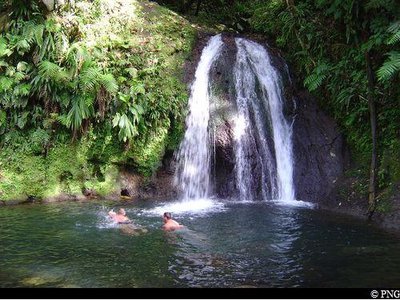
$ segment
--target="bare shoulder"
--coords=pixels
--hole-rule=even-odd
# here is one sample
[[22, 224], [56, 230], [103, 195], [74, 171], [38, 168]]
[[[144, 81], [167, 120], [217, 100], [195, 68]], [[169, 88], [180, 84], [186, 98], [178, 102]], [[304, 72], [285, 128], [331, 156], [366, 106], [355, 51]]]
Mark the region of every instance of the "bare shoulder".
[[186, 226], [182, 225], [178, 224], [179, 225], [168, 225], [166, 224], [162, 226], [163, 229], [167, 231], [173, 231], [178, 229], [182, 229]]

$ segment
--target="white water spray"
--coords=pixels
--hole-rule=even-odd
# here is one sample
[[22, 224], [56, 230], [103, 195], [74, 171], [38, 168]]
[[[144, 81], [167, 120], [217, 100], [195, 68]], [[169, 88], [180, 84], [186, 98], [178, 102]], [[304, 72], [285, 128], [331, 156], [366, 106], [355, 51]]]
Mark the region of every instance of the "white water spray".
[[[281, 83], [279, 73], [271, 64], [270, 58], [264, 47], [257, 43], [240, 38], [235, 38], [238, 50], [234, 69], [235, 75], [235, 86], [237, 97], [238, 114], [235, 122], [236, 166], [237, 187], [242, 200], [252, 200], [254, 197], [251, 183], [255, 175], [251, 168], [250, 153], [254, 151], [253, 147], [257, 144], [258, 161], [261, 171], [261, 191], [263, 199], [278, 199], [282, 201], [294, 201], [292, 141], [292, 128], [283, 115], [283, 104]], [[270, 147], [267, 141], [272, 136], [274, 147]]]
[[183, 193], [183, 200], [208, 198], [210, 187], [210, 148], [208, 135], [209, 111], [209, 77], [210, 69], [212, 64], [218, 56], [223, 43], [220, 35], [213, 36], [203, 51], [197, 68], [195, 74], [195, 79], [191, 88], [191, 93], [189, 101], [190, 112], [186, 120], [186, 124], [187, 128], [182, 142], [176, 157], [178, 165], [174, 180], [175, 184], [179, 186]]

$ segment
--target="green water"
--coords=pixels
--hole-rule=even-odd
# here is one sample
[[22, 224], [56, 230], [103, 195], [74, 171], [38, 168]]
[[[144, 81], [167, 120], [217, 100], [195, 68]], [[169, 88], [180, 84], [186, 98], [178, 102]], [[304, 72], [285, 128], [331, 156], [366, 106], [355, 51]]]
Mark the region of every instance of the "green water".
[[[219, 202], [207, 210], [185, 211], [164, 203], [148, 202], [123, 205], [129, 217], [149, 232], [135, 235], [109, 222], [107, 215], [108, 209], [122, 207], [122, 203], [102, 202], [39, 204], [0, 207], [0, 287], [143, 287], [152, 288], [175, 287], [366, 287], [372, 288], [398, 286], [400, 282], [400, 239], [358, 220], [340, 217], [309, 208], [278, 205], [271, 203], [239, 203]], [[161, 212], [173, 209], [173, 216], [187, 228], [176, 232], [165, 232], [160, 229], [162, 223]]]

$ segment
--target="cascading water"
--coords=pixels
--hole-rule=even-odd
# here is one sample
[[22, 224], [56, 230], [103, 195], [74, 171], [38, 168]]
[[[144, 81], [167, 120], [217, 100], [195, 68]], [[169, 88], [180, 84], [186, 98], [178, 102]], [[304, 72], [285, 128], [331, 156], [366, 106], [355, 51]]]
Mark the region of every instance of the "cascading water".
[[[234, 167], [233, 181], [240, 200], [254, 200], [258, 199], [269, 200], [294, 201], [292, 145], [291, 140], [292, 130], [290, 125], [283, 115], [283, 105], [281, 89], [281, 80], [278, 72], [271, 64], [270, 58], [264, 47], [254, 42], [241, 38], [235, 38], [237, 52], [234, 64], [229, 63], [232, 70], [230, 74], [233, 84], [227, 93], [233, 93], [231, 104], [235, 113], [233, 119], [229, 121], [233, 130], [232, 143]], [[210, 157], [215, 154], [215, 145], [209, 145], [215, 140], [209, 137], [209, 132], [215, 133], [215, 128], [210, 119], [210, 103], [218, 96], [210, 94], [214, 83], [210, 78], [211, 66], [224, 58], [220, 55], [223, 44], [221, 35], [213, 36], [203, 51], [196, 71], [189, 101], [190, 112], [186, 120], [187, 127], [184, 138], [176, 155], [177, 163], [177, 169], [175, 175], [175, 183], [182, 191], [182, 198], [186, 200], [203, 199], [210, 196], [211, 174], [211, 164], [217, 162]]]
[[205, 198], [209, 195], [210, 185], [210, 147], [208, 138], [209, 108], [209, 73], [212, 64], [218, 56], [223, 43], [220, 35], [213, 36], [203, 51], [197, 68], [195, 74], [195, 80], [191, 88], [191, 93], [189, 101], [190, 112], [186, 120], [187, 129], [177, 155], [178, 168], [175, 174], [175, 184], [179, 186], [183, 193], [183, 199], [200, 199]]
[[[262, 199], [275, 199], [283, 201], [294, 201], [293, 172], [292, 144], [291, 140], [292, 130], [290, 125], [285, 119], [283, 112], [283, 106], [280, 75], [272, 65], [267, 51], [260, 44], [240, 38], [236, 38], [237, 53], [236, 62], [234, 69], [236, 98], [238, 112], [235, 121], [234, 128], [237, 188], [238, 188], [241, 200], [253, 200], [254, 196], [251, 187], [260, 188]], [[252, 168], [254, 158], [261, 169], [261, 178], [255, 178]], [[257, 157], [251, 157], [256, 145]], [[269, 142], [272, 137], [273, 143]]]

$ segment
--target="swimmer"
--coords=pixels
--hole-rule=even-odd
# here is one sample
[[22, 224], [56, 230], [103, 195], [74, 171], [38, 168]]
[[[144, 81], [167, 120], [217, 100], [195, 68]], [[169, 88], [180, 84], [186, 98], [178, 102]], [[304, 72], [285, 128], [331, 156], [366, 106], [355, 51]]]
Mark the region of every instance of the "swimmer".
[[139, 235], [143, 233], [147, 233], [148, 231], [147, 229], [137, 225], [133, 223], [133, 221], [128, 218], [124, 209], [120, 208], [117, 213], [112, 210], [107, 214], [112, 218], [112, 220], [115, 222], [119, 225], [121, 232], [128, 235], [135, 236]]
[[177, 222], [178, 221], [173, 220], [170, 212], [165, 212], [163, 215], [163, 220], [164, 224], [163, 224], [162, 228], [167, 231], [172, 231], [178, 229], [184, 228], [185, 227]]
[[126, 216], [126, 211], [122, 208], [120, 208], [116, 214], [113, 209], [109, 211], [108, 215], [112, 218], [113, 221], [119, 224], [129, 224], [133, 222]]

